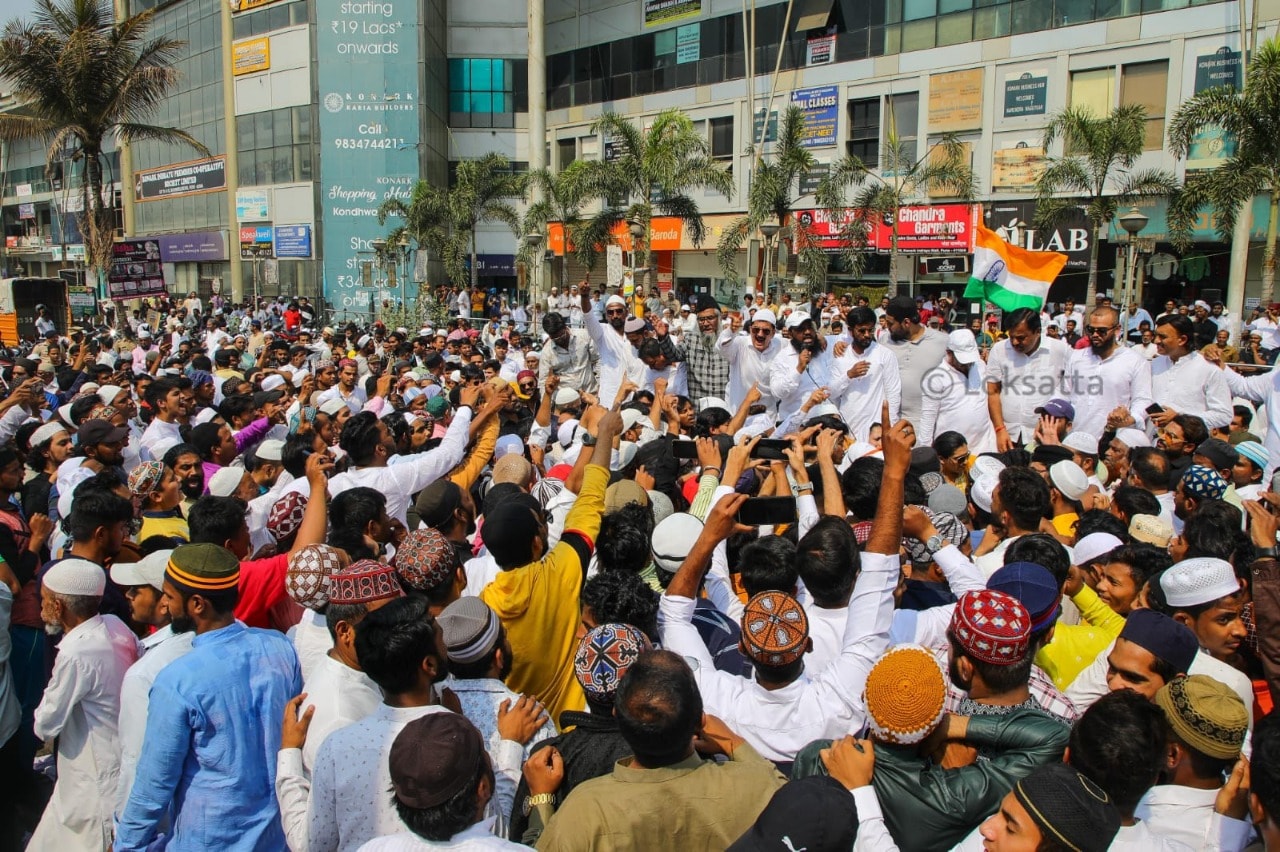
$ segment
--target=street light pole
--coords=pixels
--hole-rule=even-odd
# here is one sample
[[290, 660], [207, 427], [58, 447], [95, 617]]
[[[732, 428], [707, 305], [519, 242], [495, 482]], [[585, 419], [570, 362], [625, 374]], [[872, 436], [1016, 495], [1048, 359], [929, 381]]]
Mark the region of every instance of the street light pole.
[[1118, 221], [1127, 234], [1126, 249], [1125, 276], [1120, 314], [1123, 319], [1122, 338], [1124, 343], [1128, 343], [1127, 312], [1131, 301], [1136, 294], [1135, 279], [1136, 274], [1137, 246], [1136, 237], [1149, 222], [1149, 218], [1140, 211], [1136, 206], [1132, 206], [1128, 212], [1119, 217]]
[[529, 263], [529, 278], [530, 310], [533, 327], [537, 329], [537, 306], [540, 295], [539, 280], [542, 263], [542, 245], [545, 238], [541, 232], [533, 231], [524, 236], [523, 240], [528, 249]]
[[775, 219], [770, 219], [760, 224], [759, 229], [763, 237], [765, 245], [764, 270], [762, 289], [762, 294], [769, 305], [769, 292], [771, 267], [772, 263], [771, 257], [774, 238], [780, 230], [780, 225]]
[[[636, 310], [635, 282], [634, 273], [641, 270], [636, 267], [636, 259], [640, 252], [639, 246], [645, 243], [646, 225], [637, 219], [629, 219], [628, 224], [628, 229], [632, 239], [632, 256], [631, 263], [633, 275], [632, 313], [639, 316]], [[644, 280], [647, 286], [649, 281], [648, 270], [648, 246], [645, 245], [645, 251], [643, 255], [645, 264], [643, 268], [644, 274]]]

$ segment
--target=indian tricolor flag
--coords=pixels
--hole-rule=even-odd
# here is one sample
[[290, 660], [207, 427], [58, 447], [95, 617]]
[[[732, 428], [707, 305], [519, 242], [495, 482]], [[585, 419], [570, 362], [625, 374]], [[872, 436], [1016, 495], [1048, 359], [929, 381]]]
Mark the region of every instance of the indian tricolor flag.
[[1039, 311], [1046, 301], [1049, 288], [1068, 260], [1066, 254], [1044, 251], [1030, 251], [1008, 243], [978, 222], [973, 260], [973, 270], [964, 294], [965, 298], [980, 298], [1006, 311], [1024, 307]]

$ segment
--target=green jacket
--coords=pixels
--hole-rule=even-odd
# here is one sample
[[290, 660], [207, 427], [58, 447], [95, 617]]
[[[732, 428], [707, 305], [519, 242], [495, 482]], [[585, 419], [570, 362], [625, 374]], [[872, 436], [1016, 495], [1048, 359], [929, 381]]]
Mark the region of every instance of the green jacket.
[[[966, 742], [997, 756], [961, 768], [944, 769], [917, 753], [916, 747], [876, 743], [873, 784], [889, 830], [902, 852], [924, 852], [951, 848], [969, 834], [974, 827], [997, 810], [1000, 802], [1016, 782], [1038, 766], [1060, 761], [1068, 741], [1069, 728], [1044, 712], [1021, 708], [1003, 716], [970, 717]], [[819, 756], [819, 750], [830, 747], [830, 740], [819, 740], [801, 750], [793, 764], [792, 778], [828, 773]]]

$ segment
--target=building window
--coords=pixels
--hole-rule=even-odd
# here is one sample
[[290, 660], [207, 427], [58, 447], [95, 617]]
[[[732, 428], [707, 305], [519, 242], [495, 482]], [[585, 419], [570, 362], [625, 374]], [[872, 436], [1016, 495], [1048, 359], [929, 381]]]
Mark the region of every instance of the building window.
[[1072, 72], [1070, 90], [1070, 107], [1089, 111], [1095, 118], [1107, 117], [1115, 105], [1114, 76], [1112, 67]]
[[577, 140], [573, 138], [557, 140], [557, 168], [562, 171], [572, 164], [577, 158]]
[[887, 96], [889, 115], [885, 133], [885, 142], [888, 146], [891, 135], [897, 138], [901, 169], [909, 169], [915, 162], [917, 155], [917, 143], [919, 132], [919, 93], [914, 92]]
[[1168, 61], [1158, 61], [1125, 65], [1122, 69], [1121, 90], [1121, 105], [1138, 105], [1144, 107], [1146, 114], [1144, 150], [1162, 150], [1163, 144], [1168, 68]]
[[734, 156], [734, 122], [732, 116], [727, 116], [709, 119], [708, 138], [711, 156], [716, 160], [724, 163], [731, 168]]
[[880, 136], [880, 97], [850, 100], [847, 105], [849, 119], [850, 133], [846, 146], [848, 155], [859, 158], [868, 169], [878, 168]]
[[449, 80], [451, 125], [465, 127], [514, 127], [515, 92], [513, 63], [509, 60], [497, 59], [449, 59]]

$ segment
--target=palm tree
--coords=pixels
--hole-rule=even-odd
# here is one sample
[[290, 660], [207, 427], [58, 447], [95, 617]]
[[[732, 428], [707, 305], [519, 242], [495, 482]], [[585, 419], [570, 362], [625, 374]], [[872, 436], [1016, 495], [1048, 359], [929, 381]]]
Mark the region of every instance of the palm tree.
[[614, 113], [606, 113], [593, 124], [592, 133], [600, 133], [616, 147], [614, 158], [587, 162], [576, 177], [584, 197], [600, 198], [602, 207], [585, 226], [585, 232], [598, 236], [612, 233], [613, 226], [622, 221], [634, 223], [642, 232], [634, 251], [636, 267], [644, 270], [646, 289], [649, 282], [649, 249], [654, 215], [680, 216], [696, 247], [701, 245], [707, 233], [697, 204], [689, 192], [705, 188], [730, 196], [733, 186], [732, 173], [712, 159], [706, 139], [679, 109], [669, 109], [658, 114], [647, 129], [641, 130], [633, 121]]
[[513, 172], [509, 159], [497, 153], [489, 153], [480, 158], [459, 163], [452, 186], [446, 191], [421, 180], [415, 185], [407, 205], [400, 199], [389, 199], [379, 207], [379, 223], [383, 224], [389, 216], [401, 216], [405, 223], [388, 235], [389, 244], [404, 231], [422, 248], [427, 248], [442, 261], [450, 280], [457, 285], [469, 284], [474, 288], [478, 282], [476, 227], [482, 223], [496, 221], [507, 225], [515, 236], [519, 237], [521, 221], [511, 199], [522, 199], [525, 191], [526, 177]]
[[789, 106], [783, 116], [772, 160], [759, 162], [753, 174], [748, 193], [747, 212], [723, 231], [717, 250], [717, 256], [721, 269], [729, 280], [738, 280], [737, 254], [745, 240], [758, 231], [762, 224], [775, 221], [779, 224], [778, 241], [789, 239], [798, 252], [798, 270], [815, 286], [822, 286], [825, 282], [829, 259], [814, 239], [811, 228], [792, 214], [792, 206], [798, 194], [798, 183], [806, 174], [814, 169], [816, 161], [812, 153], [802, 145], [805, 122], [804, 110], [797, 106]]
[[1185, 158], [1198, 131], [1209, 125], [1218, 125], [1235, 143], [1234, 153], [1213, 170], [1190, 173], [1180, 194], [1170, 203], [1170, 227], [1176, 243], [1183, 247], [1190, 241], [1191, 228], [1200, 209], [1206, 205], [1218, 213], [1218, 228], [1224, 242], [1230, 242], [1240, 208], [1262, 192], [1269, 196], [1269, 216], [1263, 258], [1261, 304], [1268, 305], [1273, 299], [1276, 266], [1277, 219], [1280, 214], [1280, 105], [1280, 46], [1275, 39], [1265, 42], [1249, 61], [1243, 92], [1229, 86], [1217, 87], [1200, 92], [1183, 103], [1172, 118], [1168, 134], [1172, 153]]
[[105, 148], [149, 140], [188, 145], [207, 157], [210, 152], [192, 136], [180, 129], [147, 123], [176, 84], [180, 74], [173, 66], [186, 42], [165, 38], [147, 38], [155, 10], [144, 11], [115, 22], [112, 4], [106, 0], [38, 0], [29, 21], [11, 20], [0, 37], [0, 76], [11, 83], [20, 109], [0, 115], [0, 141], [41, 140], [47, 147], [47, 174], [51, 174], [55, 163], [69, 159], [82, 168], [80, 228], [85, 240], [87, 264], [99, 273], [110, 264], [114, 234], [113, 212], [104, 191]]
[[1047, 152], [1058, 139], [1063, 142], [1064, 154], [1059, 157], [1047, 157], [1044, 169], [1037, 181], [1037, 207], [1035, 222], [1039, 228], [1053, 228], [1077, 208], [1083, 208], [1093, 230], [1085, 304], [1092, 305], [1096, 295], [1100, 245], [1119, 207], [1145, 196], [1172, 196], [1177, 190], [1177, 179], [1165, 169], [1133, 169], [1144, 150], [1146, 111], [1140, 104], [1115, 107], [1108, 116], [1097, 117], [1086, 107], [1070, 107], [1052, 117], [1044, 133], [1043, 146]]
[[[562, 290], [568, 289], [568, 258], [571, 252], [576, 261], [591, 270], [598, 261], [601, 246], [607, 241], [607, 234], [588, 235], [587, 231], [590, 220], [583, 220], [582, 211], [588, 199], [584, 194], [583, 173], [586, 161], [576, 161], [556, 174], [544, 169], [528, 173], [528, 178], [540, 199], [526, 208], [521, 233], [543, 233], [548, 223], [557, 222], [563, 227], [566, 262], [561, 265], [559, 282]], [[527, 247], [522, 246], [521, 259], [529, 261]]]
[[947, 135], [931, 146], [918, 160], [914, 156], [914, 145], [902, 142], [892, 128], [888, 133], [878, 173], [855, 155], [846, 155], [835, 163], [818, 187], [817, 199], [820, 206], [831, 213], [833, 222], [840, 222], [839, 239], [846, 259], [855, 276], [859, 278], [864, 267], [867, 243], [875, 225], [882, 222], [890, 227], [889, 284], [886, 293], [891, 297], [896, 295], [898, 281], [899, 209], [931, 196], [945, 195], [967, 201], [975, 196], [975, 179], [968, 148], [953, 135]]

